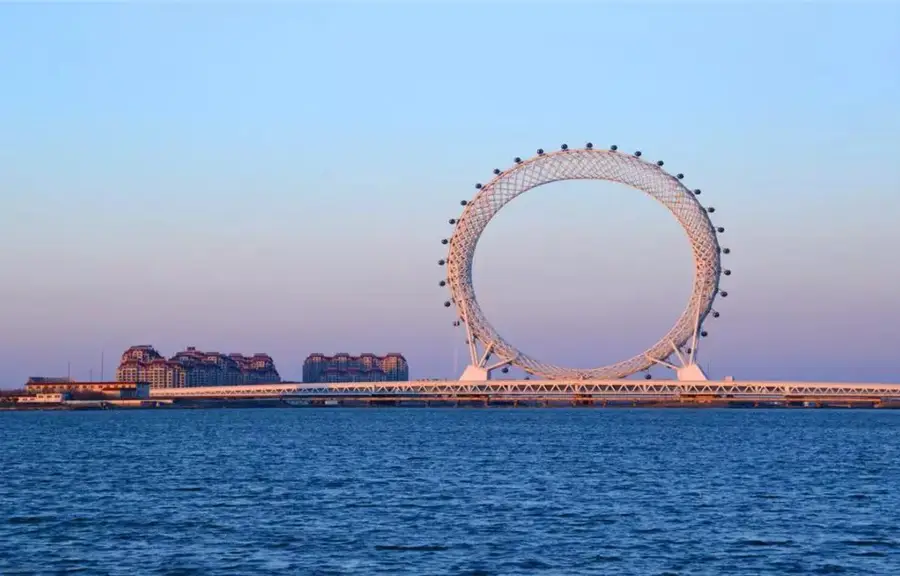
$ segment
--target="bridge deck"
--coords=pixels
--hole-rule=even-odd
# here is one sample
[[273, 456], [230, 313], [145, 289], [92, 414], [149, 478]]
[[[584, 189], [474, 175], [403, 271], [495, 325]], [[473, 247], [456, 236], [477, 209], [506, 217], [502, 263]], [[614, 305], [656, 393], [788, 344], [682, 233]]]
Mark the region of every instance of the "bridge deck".
[[151, 389], [151, 398], [167, 399], [188, 398], [369, 398], [388, 397], [421, 398], [489, 397], [499, 399], [579, 399], [674, 399], [727, 398], [752, 400], [805, 401], [840, 399], [856, 401], [879, 400], [900, 400], [900, 384], [754, 381], [709, 381], [701, 382], [629, 380], [589, 380], [567, 381], [501, 380], [482, 382], [454, 381], [371, 382], [320, 384], [287, 383], [233, 386]]

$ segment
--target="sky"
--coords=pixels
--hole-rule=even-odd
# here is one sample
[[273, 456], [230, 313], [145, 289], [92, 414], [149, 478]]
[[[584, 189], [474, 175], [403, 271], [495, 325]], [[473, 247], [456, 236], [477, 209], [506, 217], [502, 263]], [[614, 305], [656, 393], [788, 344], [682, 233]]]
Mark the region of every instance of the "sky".
[[[900, 381], [900, 161], [900, 5], [890, 3], [333, 3], [0, 5], [0, 270], [0, 387], [17, 387], [30, 375], [100, 376], [102, 354], [107, 379], [127, 345], [151, 344], [168, 356], [187, 346], [224, 352], [270, 352], [285, 379], [300, 379], [302, 362], [310, 352], [402, 352], [414, 378], [458, 376], [467, 362], [463, 331], [453, 327], [439, 261], [462, 200], [474, 196], [474, 185], [540, 148], [619, 145], [682, 173], [724, 228], [727, 298], [716, 302], [722, 317], [708, 321], [699, 360], [714, 378]], [[615, 362], [650, 347], [673, 324], [688, 300], [692, 274], [689, 246], [674, 219], [641, 192], [607, 183], [581, 182], [543, 186], [513, 201], [491, 222], [478, 246], [473, 281], [485, 314], [508, 341], [541, 360], [583, 368]]]

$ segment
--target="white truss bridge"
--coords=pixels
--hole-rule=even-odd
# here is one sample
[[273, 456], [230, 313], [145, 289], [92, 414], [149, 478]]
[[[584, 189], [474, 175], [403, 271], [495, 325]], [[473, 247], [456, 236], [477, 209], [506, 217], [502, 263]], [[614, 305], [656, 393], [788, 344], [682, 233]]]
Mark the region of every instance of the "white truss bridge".
[[387, 397], [431, 399], [449, 399], [461, 397], [485, 397], [493, 399], [569, 399], [588, 398], [600, 400], [631, 399], [659, 400], [704, 397], [771, 401], [805, 399], [900, 400], [900, 384], [755, 381], [706, 381], [638, 380], [618, 379], [614, 380], [549, 380], [429, 381], [336, 383], [322, 384], [282, 383], [252, 385], [151, 389], [151, 398], [166, 399], [192, 398], [223, 399], [250, 398], [377, 398]]

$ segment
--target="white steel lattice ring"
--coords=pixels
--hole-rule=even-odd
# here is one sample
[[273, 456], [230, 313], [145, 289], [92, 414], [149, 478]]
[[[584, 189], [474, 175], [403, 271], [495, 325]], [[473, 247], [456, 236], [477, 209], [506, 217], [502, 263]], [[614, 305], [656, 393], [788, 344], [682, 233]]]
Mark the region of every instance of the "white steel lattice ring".
[[[468, 327], [470, 338], [481, 342], [492, 355], [535, 375], [550, 379], [604, 379], [623, 378], [646, 369], [661, 360], [667, 359], [698, 333], [718, 294], [721, 269], [719, 245], [715, 229], [706, 210], [676, 176], [668, 174], [661, 166], [615, 150], [585, 148], [560, 150], [520, 161], [485, 184], [466, 206], [456, 225], [447, 256], [447, 281], [460, 318]], [[695, 267], [692, 293], [686, 309], [666, 335], [646, 351], [631, 358], [611, 365], [590, 369], [574, 369], [543, 363], [525, 354], [504, 340], [486, 319], [476, 299], [472, 281], [473, 257], [480, 237], [489, 222], [503, 206], [524, 192], [546, 184], [565, 180], [603, 180], [623, 184], [644, 192], [664, 205], [682, 225], [691, 245]]]

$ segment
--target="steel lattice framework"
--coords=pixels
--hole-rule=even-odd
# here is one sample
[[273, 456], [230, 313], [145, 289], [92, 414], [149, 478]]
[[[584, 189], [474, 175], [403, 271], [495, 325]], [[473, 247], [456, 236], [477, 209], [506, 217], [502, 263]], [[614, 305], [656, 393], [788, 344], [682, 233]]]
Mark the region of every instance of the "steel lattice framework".
[[[660, 363], [675, 368], [666, 361], [674, 354], [686, 365], [681, 349], [692, 342], [688, 355], [692, 365], [697, 346], [697, 335], [719, 292], [721, 248], [707, 210], [681, 181], [681, 175], [674, 176], [662, 169], [662, 162], [654, 163], [642, 160], [638, 151], [634, 155], [618, 152], [614, 146], [609, 149], [595, 149], [590, 145], [582, 149], [567, 149], [546, 153], [539, 151], [537, 155], [524, 161], [517, 158], [514, 166], [506, 171], [495, 170], [495, 177], [479, 189], [456, 223], [446, 259], [448, 285], [460, 319], [467, 329], [469, 346], [473, 361], [483, 367], [492, 354], [501, 360], [486, 370], [510, 364], [518, 366], [527, 372], [548, 379], [604, 379], [623, 378]], [[674, 325], [657, 343], [642, 353], [621, 362], [592, 369], [573, 369], [540, 362], [517, 349], [503, 338], [486, 319], [476, 298], [472, 278], [474, 254], [481, 235], [493, 217], [508, 203], [525, 192], [544, 185], [565, 180], [601, 180], [623, 184], [643, 192], [659, 202], [677, 219], [687, 236], [692, 250], [695, 270], [692, 293], [686, 308]], [[476, 347], [476, 340], [485, 349], [481, 354]]]

